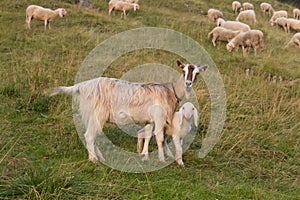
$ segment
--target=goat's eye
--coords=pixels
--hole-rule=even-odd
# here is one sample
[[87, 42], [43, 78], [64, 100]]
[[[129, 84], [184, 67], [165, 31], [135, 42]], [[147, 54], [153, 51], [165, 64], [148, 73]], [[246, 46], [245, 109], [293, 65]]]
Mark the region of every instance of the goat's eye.
[[191, 109], [194, 110], [194, 108]]

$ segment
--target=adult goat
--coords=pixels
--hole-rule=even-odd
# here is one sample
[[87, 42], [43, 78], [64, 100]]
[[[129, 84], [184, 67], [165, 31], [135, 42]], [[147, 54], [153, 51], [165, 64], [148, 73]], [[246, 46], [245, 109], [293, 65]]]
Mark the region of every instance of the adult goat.
[[190, 92], [197, 75], [202, 71], [206, 70], [208, 66], [199, 66], [192, 64], [185, 64], [177, 59], [177, 64], [182, 70], [182, 74], [175, 82], [167, 83], [137, 83], [118, 79], [102, 77], [82, 82], [69, 87], [61, 86], [56, 88], [51, 95], [55, 95], [59, 93], [73, 94], [79, 106], [79, 111], [82, 117], [82, 121], [86, 128], [86, 131], [84, 135], [89, 156], [89, 160], [93, 162], [99, 161], [105, 161], [104, 157], [99, 149], [96, 145], [96, 140], [97, 132], [101, 133], [103, 127], [106, 122], [110, 122], [120, 125], [124, 125], [132, 123], [145, 124], [151, 124], [151, 127], [155, 127], [154, 130], [158, 147], [158, 153], [160, 161], [164, 161], [164, 153], [163, 149], [164, 135], [163, 131], [167, 124], [171, 124], [174, 113], [181, 100], [185, 95], [186, 92]]

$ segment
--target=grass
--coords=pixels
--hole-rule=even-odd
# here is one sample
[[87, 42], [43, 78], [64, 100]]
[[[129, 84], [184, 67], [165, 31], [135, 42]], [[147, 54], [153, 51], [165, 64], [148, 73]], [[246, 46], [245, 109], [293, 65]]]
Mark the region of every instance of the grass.
[[[263, 30], [265, 37], [265, 50], [255, 57], [251, 54], [243, 58], [241, 51], [228, 53], [223, 42], [214, 48], [206, 35], [215, 25], [207, 20], [205, 13], [209, 7], [220, 8], [228, 19], [234, 19], [231, 9], [231, 1], [188, 1], [191, 12], [183, 5], [184, 0], [156, 0], [140, 2], [141, 9], [137, 12], [130, 12], [126, 20], [120, 19], [119, 14], [109, 17], [107, 13], [107, 1], [95, 1], [95, 8], [101, 7], [101, 12], [76, 7], [71, 1], [51, 1], [55, 6], [48, 1], [28, 0], [14, 2], [3, 0], [0, 4], [0, 59], [1, 68], [0, 79], [0, 115], [1, 121], [0, 132], [0, 199], [277, 199], [300, 199], [300, 166], [299, 157], [300, 125], [300, 92], [299, 87], [300, 67], [299, 49], [295, 48], [283, 49], [284, 45], [288, 42], [292, 35], [270, 26], [267, 18], [262, 15], [258, 8], [260, 2], [254, 2], [259, 23], [254, 28]], [[50, 90], [56, 86], [73, 84], [77, 72], [88, 53], [101, 42], [119, 32], [146, 26], [169, 28], [184, 33], [201, 44], [213, 59], [221, 73], [225, 86], [227, 98], [227, 119], [219, 142], [205, 158], [199, 159], [198, 153], [207, 129], [210, 117], [210, 104], [209, 95], [204, 83], [198, 80], [195, 87], [201, 109], [200, 127], [194, 141], [184, 155], [185, 167], [179, 167], [174, 163], [160, 170], [147, 173], [135, 174], [118, 171], [101, 164], [90, 163], [87, 159], [87, 151], [79, 138], [72, 119], [71, 98], [61, 95], [54, 98], [48, 96]], [[129, 53], [116, 60], [104, 74], [111, 77], [120, 77], [133, 66], [154, 62], [173, 66], [177, 56], [167, 52], [152, 50], [144, 50]], [[65, 7], [69, 14], [63, 19], [55, 19], [50, 30], [44, 31], [42, 22], [33, 21], [31, 31], [25, 30], [25, 9], [28, 4], [37, 4], [47, 7]], [[106, 130], [112, 132], [110, 136], [124, 148], [135, 151], [135, 141], [113, 126], [107, 126]], [[284, 76], [283, 84], [268, 82], [264, 77], [269, 73]], [[272, 0], [275, 10], [286, 9], [291, 14], [292, 6]], [[246, 77], [243, 71], [247, 67], [255, 70], [254, 76]], [[153, 150], [157, 146], [152, 144]]]

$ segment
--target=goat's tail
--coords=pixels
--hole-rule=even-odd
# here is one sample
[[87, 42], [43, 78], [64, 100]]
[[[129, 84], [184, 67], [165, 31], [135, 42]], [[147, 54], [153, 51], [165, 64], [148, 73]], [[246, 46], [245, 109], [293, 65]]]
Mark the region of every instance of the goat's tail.
[[78, 88], [75, 84], [74, 86], [70, 86], [68, 87], [64, 86], [60, 86], [56, 88], [51, 92], [50, 96], [53, 96], [58, 94], [63, 93], [71, 95], [77, 92], [78, 90]]

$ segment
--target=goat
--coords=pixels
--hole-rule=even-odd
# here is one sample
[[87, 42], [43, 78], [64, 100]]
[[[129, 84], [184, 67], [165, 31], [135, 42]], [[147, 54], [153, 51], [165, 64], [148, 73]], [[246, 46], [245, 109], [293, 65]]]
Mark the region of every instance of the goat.
[[96, 140], [97, 132], [101, 133], [103, 127], [106, 122], [110, 122], [120, 125], [124, 125], [132, 123], [149, 124], [154, 127], [158, 149], [159, 160], [164, 161], [163, 143], [164, 139], [163, 131], [165, 126], [172, 123], [172, 117], [179, 103], [186, 93], [191, 92], [193, 84], [200, 72], [206, 70], [208, 66], [199, 66], [192, 64], [185, 64], [177, 59], [177, 64], [182, 70], [182, 74], [175, 82], [167, 83], [135, 83], [123, 80], [105, 77], [101, 77], [79, 83], [68, 87], [62, 86], [58, 87], [52, 92], [51, 96], [60, 93], [73, 94], [78, 104], [83, 124], [85, 125], [86, 131], [84, 135], [89, 156], [89, 160], [93, 162], [99, 161], [105, 161], [104, 157], [99, 149], [96, 145]]
[[[182, 160], [182, 151], [183, 139], [191, 130], [192, 118], [194, 118], [194, 124], [197, 128], [198, 124], [198, 119], [199, 119], [197, 110], [193, 104], [189, 102], [186, 102], [179, 110], [179, 111], [174, 113], [171, 126], [167, 126], [166, 131], [165, 131], [167, 135], [171, 136], [174, 144], [176, 152], [175, 157], [176, 162], [180, 165], [183, 166], [184, 164]], [[144, 129], [149, 129], [149, 126], [138, 131], [138, 152], [141, 153], [142, 151], [142, 143], [144, 138], [145, 140], [145, 145], [148, 145], [151, 137], [151, 135], [144, 135], [147, 133]], [[166, 150], [169, 156], [173, 157], [173, 155], [168, 146], [166, 140], [164, 140], [164, 144], [166, 148]]]

